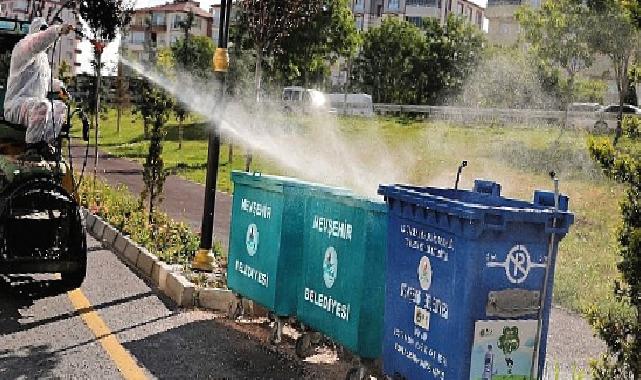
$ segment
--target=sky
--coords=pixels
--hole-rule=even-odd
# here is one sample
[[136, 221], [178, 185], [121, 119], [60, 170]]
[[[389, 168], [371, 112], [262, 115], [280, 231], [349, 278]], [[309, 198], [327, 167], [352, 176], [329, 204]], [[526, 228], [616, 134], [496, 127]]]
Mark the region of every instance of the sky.
[[[79, 46], [83, 53], [77, 60], [81, 63], [80, 72], [90, 72], [92, 71], [90, 63], [92, 56], [91, 52], [92, 48], [89, 42], [84, 40]], [[118, 48], [118, 43], [116, 42], [108, 46], [105, 52], [105, 56], [107, 57], [107, 69], [115, 67]], [[164, 4], [172, 0], [137, 0], [135, 7], [140, 8]], [[200, 2], [201, 7], [208, 10], [211, 5], [215, 3], [220, 3], [220, 0], [195, 0]], [[486, 6], [488, 0], [473, 0], [471, 1], [482, 6]]]

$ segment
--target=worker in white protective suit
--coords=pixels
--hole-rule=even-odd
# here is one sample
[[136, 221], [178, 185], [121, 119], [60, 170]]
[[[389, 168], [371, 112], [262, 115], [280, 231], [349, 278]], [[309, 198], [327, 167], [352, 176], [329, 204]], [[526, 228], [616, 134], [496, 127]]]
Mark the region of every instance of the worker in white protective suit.
[[5, 119], [10, 123], [24, 125], [26, 129], [26, 144], [36, 144], [42, 142], [51, 143], [59, 133], [67, 115], [67, 107], [63, 102], [56, 100], [52, 103], [47, 97], [49, 90], [57, 92], [63, 88], [62, 82], [57, 79], [52, 79], [52, 74], [47, 53], [47, 49], [61, 36], [67, 34], [73, 30], [72, 25], [57, 25], [48, 27], [44, 18], [34, 18], [30, 26], [29, 34], [16, 44], [12, 53], [10, 71], [4, 105], [4, 111]]

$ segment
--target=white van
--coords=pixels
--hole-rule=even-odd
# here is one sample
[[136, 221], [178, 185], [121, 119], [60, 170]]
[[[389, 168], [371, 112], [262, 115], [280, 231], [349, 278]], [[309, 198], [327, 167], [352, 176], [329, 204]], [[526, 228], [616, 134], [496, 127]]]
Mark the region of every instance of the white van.
[[312, 89], [308, 89], [298, 86], [292, 86], [283, 88], [282, 101], [286, 112], [303, 113], [307, 114], [312, 113], [323, 113], [330, 112], [330, 107], [325, 94], [320, 91]]

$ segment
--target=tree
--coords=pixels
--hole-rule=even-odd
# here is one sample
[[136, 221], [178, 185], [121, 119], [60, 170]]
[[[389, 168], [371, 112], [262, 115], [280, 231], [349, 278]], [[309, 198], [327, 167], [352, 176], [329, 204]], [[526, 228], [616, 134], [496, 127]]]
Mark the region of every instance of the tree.
[[94, 182], [97, 175], [99, 123], [100, 93], [102, 86], [101, 80], [103, 63], [102, 58], [103, 50], [107, 43], [114, 40], [118, 34], [120, 30], [129, 24], [135, 3], [135, 1], [129, 0], [84, 0], [77, 1], [75, 5], [81, 18], [87, 23], [94, 46], [95, 92], [96, 96], [95, 109], [95, 146], [94, 169]]
[[375, 102], [405, 104], [437, 104], [458, 93], [480, 59], [484, 38], [479, 30], [451, 14], [443, 28], [436, 19], [424, 19], [420, 29], [412, 24], [395, 18], [385, 19], [379, 28], [368, 29], [363, 38], [363, 46], [355, 62], [355, 77], [361, 90], [372, 95]]
[[154, 212], [155, 208], [162, 200], [162, 196], [166, 173], [164, 169], [164, 162], [162, 158], [163, 146], [163, 142], [166, 132], [164, 128], [173, 105], [170, 97], [162, 90], [152, 85], [148, 87], [148, 90], [145, 95], [147, 108], [153, 122], [148, 153], [143, 168], [143, 181], [145, 186], [141, 194], [141, 205], [148, 199], [149, 217], [150, 224], [154, 225]]
[[459, 93], [471, 73], [475, 71], [482, 55], [483, 46], [485, 41], [483, 34], [479, 29], [460, 17], [450, 14], [444, 27], [434, 18], [423, 19], [421, 28], [424, 32], [426, 42], [423, 59], [415, 64], [415, 68], [421, 71], [413, 73], [419, 78], [415, 103], [420, 104], [437, 104]]
[[[419, 64], [421, 59], [425, 52], [425, 39], [421, 32], [416, 26], [395, 18], [385, 18], [380, 27], [370, 29], [363, 35], [363, 45], [360, 53], [355, 62], [355, 76], [361, 90], [366, 93], [371, 94], [375, 103], [393, 103], [400, 104], [412, 102], [416, 95], [414, 79], [410, 74]], [[414, 71], [422, 71], [418, 69]]]
[[544, 1], [540, 8], [535, 9], [525, 6], [519, 9], [516, 16], [521, 26], [523, 38], [529, 43], [529, 49], [545, 64], [561, 68], [567, 76], [567, 82], [563, 99], [563, 107], [566, 112], [563, 124], [567, 124], [567, 118], [568, 106], [573, 102], [575, 79], [577, 72], [592, 65], [593, 51], [590, 41], [590, 13], [588, 7], [583, 2], [575, 0], [557, 0], [553, 1]]
[[634, 2], [618, 0], [592, 0], [589, 4], [594, 11], [590, 19], [591, 25], [591, 31], [590, 38], [595, 50], [609, 57], [612, 63], [615, 75], [620, 105], [617, 121], [616, 137], [613, 143], [616, 144], [622, 133], [623, 106], [630, 86], [629, 70], [632, 69], [632, 62], [639, 47], [638, 5]]
[[360, 42], [360, 36], [357, 31], [349, 0], [335, 0], [329, 2], [307, 22], [282, 39], [279, 50], [274, 54], [274, 70], [278, 77], [290, 84], [298, 84], [308, 88], [310, 82], [321, 82], [326, 78], [328, 71], [328, 63], [333, 63], [340, 57], [352, 57], [356, 52]]
[[[285, 0], [275, 1], [253, 0], [240, 0], [240, 9], [247, 24], [247, 36], [252, 41], [255, 52], [255, 103], [260, 103], [262, 84], [262, 66], [265, 58], [271, 56], [273, 52], [279, 50], [281, 41], [292, 31], [297, 29], [311, 20], [322, 8], [324, 0]], [[251, 154], [247, 154], [246, 163], [246, 170], [249, 171], [252, 160]]]
[[603, 355], [601, 359], [592, 363], [593, 377], [598, 380], [608, 380], [641, 379], [641, 269], [641, 206], [641, 155], [639, 151], [638, 121], [631, 118], [624, 123], [636, 127], [629, 130], [631, 142], [625, 149], [617, 148], [605, 138], [592, 138], [589, 142], [589, 147], [592, 157], [603, 169], [607, 176], [626, 185], [626, 194], [620, 205], [622, 223], [617, 231], [621, 260], [616, 264], [622, 278], [615, 282], [613, 291], [616, 303], [609, 310], [603, 311], [592, 309], [589, 313], [589, 321], [606, 344], [608, 349], [608, 354]]
[[117, 70], [116, 85], [115, 100], [117, 112], [117, 132], [119, 135], [121, 128], [121, 122], [122, 114], [123, 110], [131, 106], [131, 98], [129, 90], [129, 84], [124, 72], [123, 64], [119, 62]]
[[[206, 80], [210, 79], [212, 74], [211, 63], [215, 48], [211, 39], [204, 36], [190, 36], [190, 31], [193, 25], [193, 13], [190, 12], [186, 20], [180, 24], [184, 34], [184, 38], [172, 45], [171, 50], [176, 69], [190, 73], [191, 76]], [[188, 114], [186, 107], [177, 100], [174, 104], [174, 113], [179, 124], [179, 149], [182, 149], [184, 129], [184, 122]]]

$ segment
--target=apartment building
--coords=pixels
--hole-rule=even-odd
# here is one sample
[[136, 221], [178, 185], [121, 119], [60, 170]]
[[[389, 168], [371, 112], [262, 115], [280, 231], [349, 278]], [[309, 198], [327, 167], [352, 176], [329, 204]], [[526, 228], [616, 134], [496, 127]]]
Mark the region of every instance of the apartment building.
[[136, 9], [129, 27], [122, 39], [122, 50], [124, 54], [135, 59], [144, 60], [149, 59], [145, 55], [146, 46], [156, 49], [170, 46], [184, 36], [180, 24], [185, 21], [188, 13], [193, 12], [195, 17], [193, 26], [191, 30], [191, 35], [212, 37], [213, 21], [213, 15], [200, 7], [200, 3], [196, 1], [184, 0], [177, 0], [165, 4], [152, 7]]
[[437, 18], [441, 24], [445, 23], [449, 15], [453, 14], [463, 18], [482, 29], [484, 24], [485, 14], [484, 8], [469, 0], [353, 0], [352, 8], [358, 29], [364, 31], [372, 27], [379, 26], [383, 18], [388, 17], [399, 17], [418, 26], [422, 24], [424, 18]]
[[[4, 17], [21, 20], [29, 20], [39, 14], [50, 20], [66, 1], [62, 0], [43, 0], [39, 1], [35, 0], [0, 0], [0, 17]], [[53, 61], [55, 73], [64, 60], [72, 69], [71, 75], [75, 75], [80, 67], [78, 59], [82, 52], [79, 47], [80, 40], [73, 32], [62, 37], [58, 43], [54, 52], [50, 53], [50, 57]], [[78, 25], [78, 21], [73, 13], [70, 10], [66, 9], [60, 13], [60, 18], [66, 23], [74, 25]]]
[[488, 20], [488, 38], [489, 42], [495, 45], [504, 46], [512, 45], [517, 42], [520, 31], [519, 25], [515, 16], [516, 12], [520, 6], [525, 5], [533, 7], [540, 7], [542, 0], [487, 0], [486, 16]]

